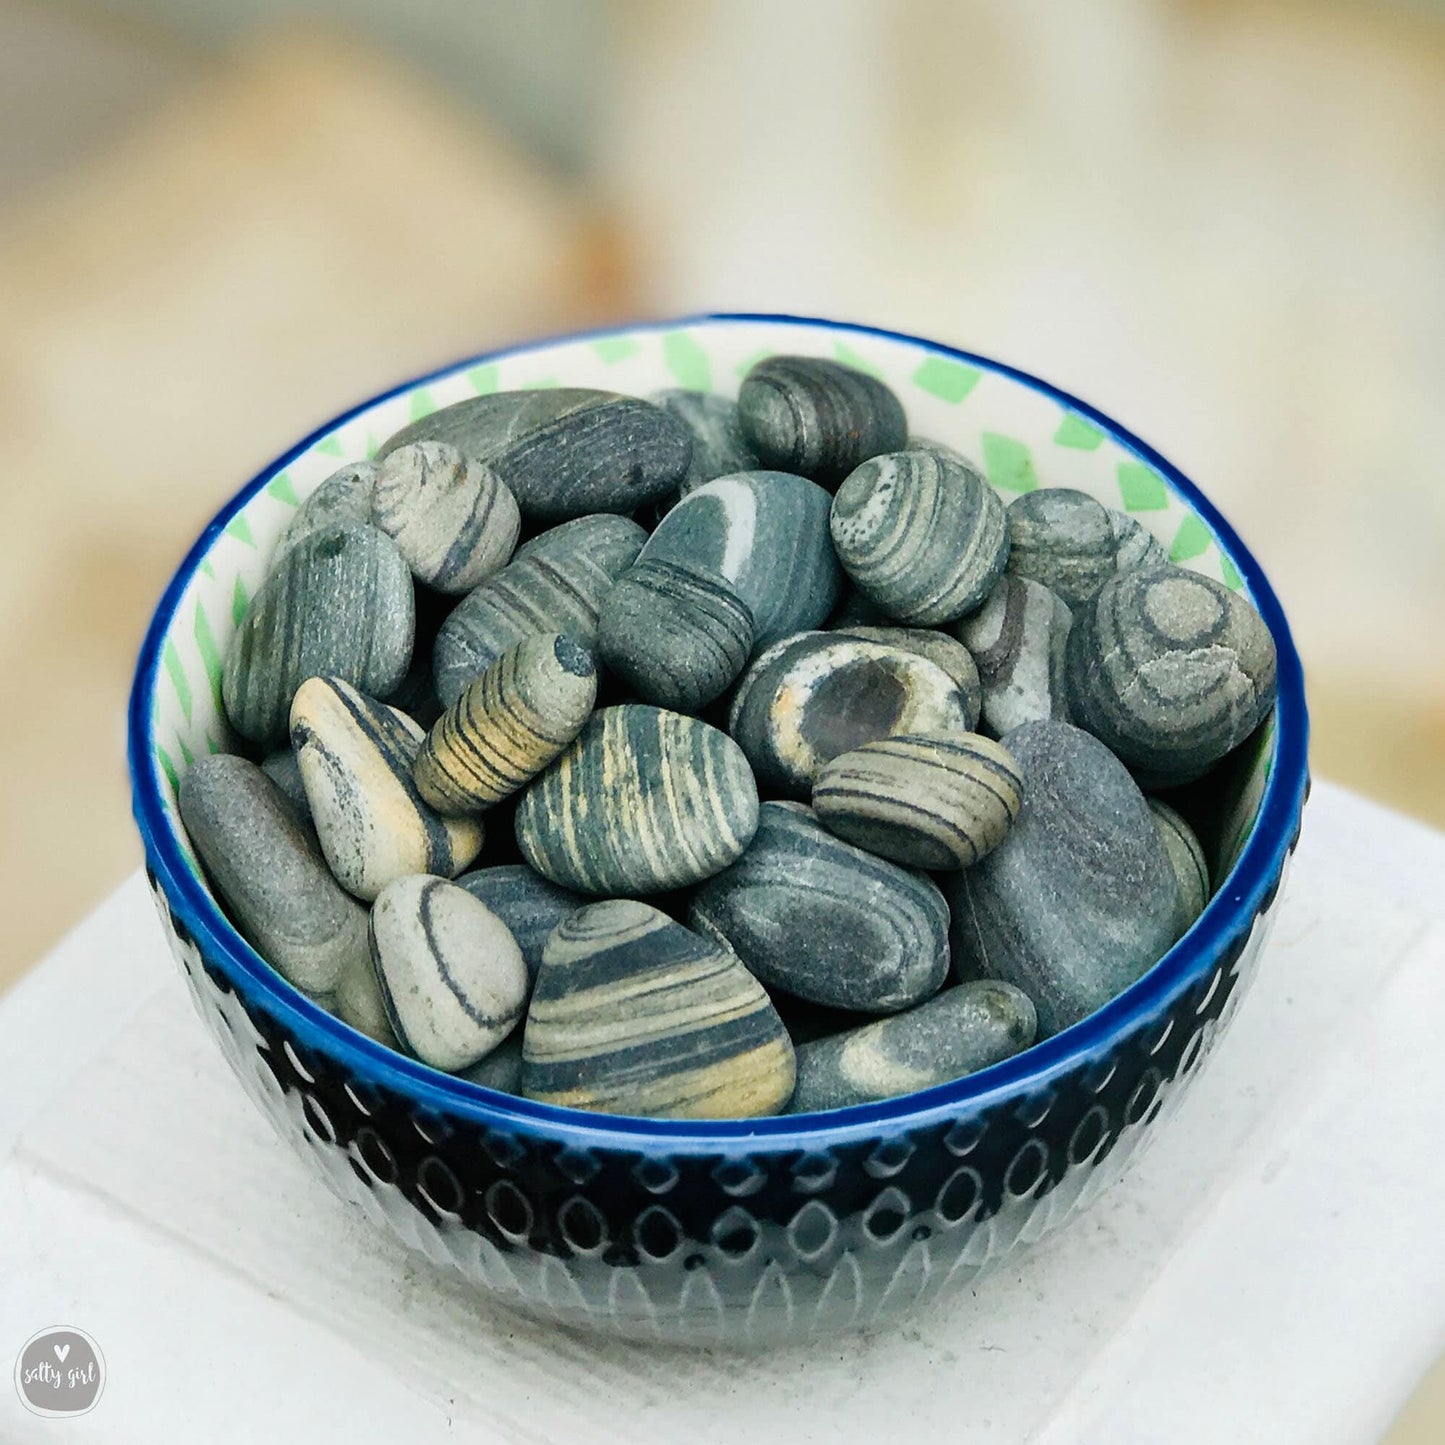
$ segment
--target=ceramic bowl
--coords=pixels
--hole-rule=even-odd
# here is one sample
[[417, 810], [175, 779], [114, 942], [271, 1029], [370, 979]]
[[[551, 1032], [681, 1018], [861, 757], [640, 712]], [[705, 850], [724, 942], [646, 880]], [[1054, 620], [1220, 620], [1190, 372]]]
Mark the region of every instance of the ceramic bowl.
[[[1240, 1002], [1257, 967], [1307, 793], [1307, 721], [1300, 666], [1282, 610], [1260, 567], [1201, 492], [1160, 456], [1097, 410], [1018, 370], [929, 341], [861, 326], [772, 316], [715, 316], [567, 337], [474, 358], [395, 389], [328, 423], [246, 484], [202, 533], [159, 604], [138, 662], [129, 718], [134, 807], [157, 905], [198, 1011], [246, 1090], [301, 1159], [385, 1231], [512, 1305], [559, 1322], [661, 1342], [759, 1344], [875, 1324], [967, 1287], [980, 1273], [1069, 1219], [1116, 1179], [1177, 1103]], [[195, 757], [230, 745], [219, 701], [222, 658], [280, 531], [307, 492], [343, 461], [363, 457], [400, 426], [450, 402], [493, 390], [571, 384], [641, 394], [669, 385], [733, 392], [756, 359], [778, 352], [830, 356], [881, 375], [903, 399], [914, 433], [949, 443], [977, 461], [1006, 500], [1040, 484], [1077, 487], [1138, 518], [1179, 563], [1248, 593], [1272, 630], [1279, 654], [1276, 713], [1222, 768], [1202, 829], [1220, 886], [1201, 918], [1145, 977], [1091, 1017], [1003, 1064], [914, 1095], [826, 1114], [708, 1124], [586, 1114], [521, 1100], [433, 1071], [354, 1032], [282, 980], [235, 931], [209, 892], [177, 816], [176, 782]]]

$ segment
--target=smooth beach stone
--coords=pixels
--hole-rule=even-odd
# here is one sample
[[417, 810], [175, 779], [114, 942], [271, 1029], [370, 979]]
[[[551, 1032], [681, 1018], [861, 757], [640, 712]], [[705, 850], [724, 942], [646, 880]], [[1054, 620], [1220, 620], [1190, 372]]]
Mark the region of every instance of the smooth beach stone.
[[180, 818], [214, 888], [228, 906], [240, 930], [266, 961], [296, 987], [314, 995], [330, 995], [348, 964], [366, 954], [366, 912], [340, 888], [279, 790], [256, 765], [236, 755], [216, 754], [199, 759], [182, 776], [179, 793]]
[[530, 976], [534, 979], [540, 966], [545, 944], [553, 929], [572, 912], [590, 902], [587, 897], [552, 883], [526, 864], [511, 864], [480, 869], [458, 876], [456, 883], [490, 908], [506, 925], [517, 942]]
[[270, 567], [274, 570], [283, 555], [305, 537], [324, 527], [339, 523], [369, 524], [372, 520], [375, 478], [378, 470], [377, 464], [369, 460], [345, 464], [327, 477], [305, 498], [279, 538], [270, 561]]
[[253, 598], [229, 648], [221, 681], [225, 712], [237, 733], [269, 749], [285, 741], [291, 700], [300, 684], [316, 674], [340, 677], [372, 696], [385, 696], [401, 685], [411, 658], [416, 620], [411, 573], [392, 540], [372, 527], [353, 523], [332, 523], [307, 535], [284, 555]]
[[1167, 551], [1157, 538], [1136, 519], [1122, 512], [1110, 509], [1109, 515], [1115, 543], [1115, 572], [1122, 572], [1167, 564], [1170, 560]]
[[974, 467], [933, 451], [900, 451], [872, 458], [855, 469], [839, 488], [832, 501], [830, 529], [839, 560], [854, 583], [892, 617], [911, 624], [934, 625], [954, 620], [979, 607], [1003, 572], [1011, 543], [1003, 501]]
[[977, 666], [969, 650], [961, 643], [944, 632], [923, 628], [859, 625], [849, 625], [832, 629], [837, 634], [917, 653], [935, 663], [952, 678], [966, 698], [969, 715], [977, 719], [981, 704], [981, 681]]
[[905, 869], [832, 836], [800, 803], [763, 803], [756, 836], [740, 860], [699, 889], [688, 912], [691, 926], [726, 941], [752, 973], [766, 985], [818, 1004], [869, 1013], [889, 1013], [908, 1008], [938, 991], [948, 971], [948, 908], [937, 886], [923, 873]]
[[502, 1042], [522, 1017], [529, 979], [520, 951], [503, 922], [468, 892], [440, 877], [408, 876], [391, 881], [377, 897], [370, 916], [370, 944], [376, 974], [392, 1028], [405, 1049], [435, 1068], [454, 1072], [474, 1064]]
[[679, 389], [666, 389], [653, 394], [649, 400], [677, 419], [691, 434], [693, 443], [691, 463], [678, 488], [683, 496], [715, 478], [758, 469], [761, 464], [743, 434], [736, 401], [716, 394]]
[[969, 700], [943, 668], [917, 653], [837, 634], [813, 632], [787, 639], [761, 654], [744, 675], [730, 707], [729, 728], [762, 784], [802, 797], [808, 796], [820, 769], [832, 758], [880, 738], [907, 733], [949, 734], [970, 732], [977, 719], [969, 711]]
[[517, 1026], [506, 1039], [475, 1064], [458, 1071], [458, 1076], [472, 1083], [514, 1096], [522, 1096], [523, 1029]]
[[520, 529], [520, 512], [510, 491], [493, 469], [442, 442], [419, 442], [391, 451], [376, 473], [372, 524], [392, 538], [417, 579], [443, 593], [457, 594], [468, 592], [506, 565], [516, 545]]
[[1110, 512], [1088, 494], [1069, 488], [1045, 488], [1026, 493], [1009, 504], [1007, 511], [1011, 545], [1007, 567], [1011, 573], [1044, 584], [1073, 610], [1092, 599], [1115, 571], [1118, 546]]
[[764, 990], [729, 950], [694, 933], [647, 903], [613, 899], [578, 910], [559, 926], [548, 941], [528, 1012], [523, 1043], [523, 1090], [527, 1098], [558, 1105], [620, 1114], [690, 1119], [754, 1117], [778, 1112], [787, 1102], [795, 1082], [793, 1045]]
[[1122, 573], [1103, 587], [1093, 603], [1075, 616], [1067, 653], [1068, 706], [1072, 720], [1098, 737], [1131, 768], [1144, 786], [1165, 787], [1193, 781], [1251, 734], [1273, 706], [1276, 688], [1276, 650], [1270, 631], [1247, 598], [1202, 575], [1173, 565]]
[[359, 956], [343, 969], [329, 1003], [329, 1011], [344, 1022], [375, 1041], [400, 1052], [402, 1046], [391, 1025], [369, 948], [364, 955]]
[[1025, 722], [1044, 719], [1067, 720], [1066, 649], [1073, 616], [1068, 607], [1047, 586], [1007, 572], [999, 581], [980, 611], [958, 623], [957, 634], [977, 664], [982, 694], [981, 715], [985, 724], [999, 737]]
[[960, 979], [1001, 979], [1022, 989], [1036, 1004], [1040, 1038], [1049, 1036], [1091, 1014], [1144, 974], [1177, 938], [1177, 885], [1172, 865], [1146, 801], [1126, 769], [1096, 738], [1066, 723], [1035, 720], [1011, 731], [1001, 740], [1018, 763], [1024, 782], [1024, 806], [1002, 843], [978, 863], [947, 879], [954, 966]]
[[435, 690], [444, 707], [454, 703], [467, 685], [509, 649], [534, 632], [565, 633], [589, 649], [595, 640], [599, 610], [615, 579], [634, 562], [648, 534], [636, 523], [620, 515], [598, 514], [579, 518], [542, 533], [518, 549], [510, 564], [469, 594], [452, 611], [439, 629], [434, 648]]
[[402, 713], [368, 698], [340, 679], [317, 677], [308, 679], [296, 693], [291, 715], [292, 738], [320, 846], [337, 881], [355, 896], [372, 901], [389, 882], [408, 875], [428, 873], [448, 877], [460, 872], [478, 855], [484, 837], [480, 820], [438, 816], [421, 797], [412, 780], [412, 769], [424, 737], [422, 730]]
[[559, 521], [597, 512], [628, 513], [675, 491], [687, 473], [692, 455], [692, 433], [676, 416], [639, 398], [578, 387], [495, 393], [462, 401], [434, 412], [397, 432], [380, 450], [383, 461], [402, 446], [425, 440], [444, 442], [491, 467], [505, 483], [525, 516], [546, 521]]
[[823, 1111], [883, 1100], [943, 1084], [1003, 1061], [1031, 1045], [1037, 1029], [1036, 1010], [1027, 996], [1011, 984], [979, 979], [950, 988], [909, 1011], [797, 1047], [797, 1083], [787, 1112], [792, 1114]]
[[759, 362], [746, 375], [737, 401], [743, 434], [764, 466], [802, 475], [834, 489], [857, 465], [878, 454], [900, 450], [906, 443], [908, 429], [904, 409], [895, 394], [879, 379], [834, 361], [811, 357], [777, 356]]
[[873, 853], [908, 866], [936, 870], [964, 869], [1000, 844], [1020, 809], [1022, 781], [1014, 761], [1002, 745], [976, 733], [946, 736], [898, 736], [878, 740], [832, 759], [820, 771], [811, 796], [816, 817], [830, 832]]
[[1179, 889], [1179, 909], [1176, 927], [1181, 935], [1199, 917], [1210, 897], [1210, 876], [1208, 864], [1201, 844], [1187, 821], [1171, 806], [1159, 799], [1150, 797], [1147, 801], [1174, 870]]
[[725, 580], [752, 615], [755, 647], [761, 649], [786, 636], [819, 625], [833, 608], [844, 580], [827, 530], [831, 498], [821, 487], [799, 476], [773, 471], [754, 471], [716, 479], [696, 488], [667, 513], [644, 546], [636, 561], [668, 563]]
[[307, 830], [311, 829], [309, 806], [295, 753], [290, 747], [275, 750], [267, 755], [260, 764], [261, 769], [277, 788], [291, 809], [294, 817]]
[[732, 684], [747, 662], [755, 640], [752, 614], [725, 579], [701, 570], [648, 559], [644, 556], [619, 578], [604, 601], [598, 621], [597, 650], [604, 664], [642, 700], [681, 711], [695, 711], [715, 699]]
[[597, 691], [597, 675], [591, 653], [566, 634], [534, 633], [506, 652], [469, 686], [428, 733], [414, 763], [413, 778], [421, 798], [444, 815], [478, 812], [510, 795], [549, 764], [578, 733], [592, 710]]

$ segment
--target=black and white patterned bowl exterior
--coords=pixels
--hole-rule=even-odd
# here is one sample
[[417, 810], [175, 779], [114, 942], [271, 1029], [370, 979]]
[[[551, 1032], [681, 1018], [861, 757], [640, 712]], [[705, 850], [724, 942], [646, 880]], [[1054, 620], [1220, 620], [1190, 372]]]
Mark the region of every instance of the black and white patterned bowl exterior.
[[[1221, 847], [1235, 862], [1202, 918], [1152, 971], [1099, 1013], [1012, 1060], [951, 1084], [889, 1102], [827, 1114], [707, 1125], [614, 1118], [532, 1104], [433, 1072], [354, 1033], [283, 982], [234, 931], [204, 886], [174, 813], [173, 769], [158, 760], [168, 704], [159, 691], [175, 670], [166, 645], [185, 627], [197, 588], [231, 588], [215, 549], [248, 503], [308, 447], [382, 403], [371, 403], [319, 433], [244, 489], [201, 538], [162, 601], [140, 659], [131, 711], [131, 762], [137, 814], [158, 909], [198, 1010], [246, 1091], [302, 1160], [385, 1231], [512, 1305], [556, 1322], [669, 1343], [759, 1345], [881, 1323], [966, 1286], [1003, 1258], [1061, 1225], [1113, 1183], [1182, 1097], [1242, 999], [1259, 963], [1307, 792], [1305, 706], [1299, 665], [1282, 612], [1259, 567], [1197, 490], [1156, 454], [1090, 408], [1029, 377], [929, 342], [830, 323], [748, 316], [697, 319], [551, 344], [667, 346], [669, 336], [720, 336], [743, 355], [766, 349], [831, 354], [846, 341], [851, 356], [879, 347], [881, 371], [895, 351], [921, 370], [934, 358], [993, 375], [1045, 399], [1149, 468], [1204, 526], [1271, 626], [1280, 654], [1280, 697], [1274, 721], [1235, 767], [1234, 821], [1221, 821]], [[498, 360], [483, 357], [388, 395], [382, 402]], [[210, 741], [223, 746], [222, 723], [209, 717]]]

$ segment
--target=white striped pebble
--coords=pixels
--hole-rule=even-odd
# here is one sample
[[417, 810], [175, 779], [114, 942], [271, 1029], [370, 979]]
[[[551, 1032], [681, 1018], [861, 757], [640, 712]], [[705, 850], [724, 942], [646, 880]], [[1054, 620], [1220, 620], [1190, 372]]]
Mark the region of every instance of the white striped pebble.
[[548, 941], [527, 1017], [523, 1046], [522, 1089], [528, 1098], [552, 1104], [619, 1114], [690, 1119], [754, 1117], [778, 1112], [788, 1101], [794, 1083], [794, 1055], [790, 1040], [764, 989], [729, 950], [690, 931], [653, 907], [636, 901], [612, 900], [578, 910], [561, 923]]
[[1147, 797], [1147, 802], [1164, 843], [1179, 886], [1178, 932], [1182, 935], [1201, 914], [1210, 896], [1211, 889], [1209, 868], [1200, 842], [1187, 821], [1171, 806], [1157, 798]]
[[444, 593], [466, 593], [506, 565], [516, 545], [520, 529], [520, 512], [510, 491], [493, 469], [444, 443], [424, 441], [401, 447], [389, 454], [374, 476], [373, 524], [392, 538], [418, 580]]
[[506, 652], [473, 683], [431, 729], [416, 759], [413, 775], [420, 797], [444, 815], [481, 811], [516, 791], [551, 762], [573, 740], [592, 711], [597, 689], [597, 674], [590, 652], [565, 634], [537, 632]]
[[1002, 745], [978, 733], [941, 736], [897, 736], [872, 742], [831, 760], [821, 771], [813, 790], [813, 806], [819, 821], [837, 836], [890, 860], [912, 867], [939, 870], [966, 868], [1000, 844], [1020, 809], [1022, 782], [1016, 762]]
[[595, 712], [578, 737], [523, 793], [515, 818], [517, 842], [528, 864], [557, 884], [590, 894], [637, 896], [679, 888], [712, 876], [733, 862], [749, 844], [758, 823], [758, 787], [741, 750], [731, 738], [698, 719], [640, 704], [626, 704]]
[[839, 559], [855, 584], [891, 616], [911, 624], [934, 625], [960, 618], [980, 605], [1002, 573], [1009, 554], [1009, 530], [1003, 503], [976, 468], [938, 452], [898, 451], [867, 460], [848, 476], [833, 499], [830, 526]]
[[473, 1066], [505, 1040], [523, 1015], [529, 978], [519, 949], [501, 920], [466, 890], [438, 877], [410, 876], [392, 881], [377, 898], [370, 918], [370, 941], [376, 976], [391, 1026], [405, 1049], [435, 1068], [454, 1072]]
[[1023, 723], [1042, 719], [1067, 720], [1065, 657], [1073, 615], [1063, 601], [1040, 582], [1008, 572], [998, 582], [981, 610], [957, 624], [957, 635], [977, 663], [981, 687], [981, 717], [993, 734], [1000, 736]]
[[431, 873], [451, 878], [476, 858], [484, 838], [480, 820], [440, 817], [422, 800], [412, 780], [412, 768], [424, 737], [422, 730], [402, 714], [367, 697], [339, 678], [310, 678], [297, 690], [291, 713], [292, 738], [317, 835], [334, 876], [351, 894], [370, 901], [391, 881], [412, 874]]

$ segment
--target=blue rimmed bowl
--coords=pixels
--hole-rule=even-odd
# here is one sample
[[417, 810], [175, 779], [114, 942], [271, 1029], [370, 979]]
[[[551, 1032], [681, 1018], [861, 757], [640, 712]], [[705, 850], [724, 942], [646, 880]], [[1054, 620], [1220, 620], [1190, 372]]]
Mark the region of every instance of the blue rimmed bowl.
[[[765, 1343], [873, 1324], [965, 1286], [1006, 1255], [1061, 1224], [1113, 1182], [1183, 1094], [1242, 998], [1257, 965], [1307, 795], [1307, 719], [1300, 666], [1281, 607], [1257, 563], [1198, 489], [1153, 451], [1095, 409], [1020, 371], [925, 340], [864, 327], [781, 316], [709, 316], [551, 340], [465, 361], [367, 402], [316, 432], [248, 483], [204, 531], [164, 594], [140, 654], [128, 718], [134, 808], [157, 906], [197, 1008], [247, 1092], [304, 1160], [382, 1228], [509, 1303], [560, 1322], [672, 1343]], [[914, 433], [947, 442], [977, 460], [1006, 499], [1041, 484], [1075, 486], [1139, 518], [1180, 563], [1248, 593], [1271, 629], [1279, 652], [1279, 700], [1273, 718], [1219, 770], [1197, 812], [1220, 886], [1201, 918], [1151, 971], [1097, 1014], [1011, 1060], [950, 1084], [884, 1103], [818, 1115], [708, 1124], [627, 1119], [534, 1104], [441, 1074], [370, 1041], [326, 1013], [278, 976], [232, 927], [205, 884], [177, 815], [176, 784], [193, 757], [231, 745], [219, 700], [220, 661], [280, 531], [302, 498], [343, 460], [366, 455], [401, 425], [437, 407], [493, 389], [569, 384], [643, 394], [670, 384], [732, 392], [752, 362], [776, 351], [834, 357], [883, 376], [905, 401]]]

